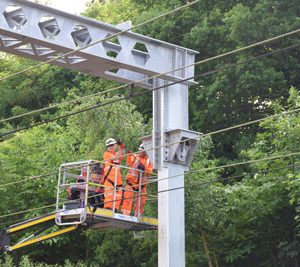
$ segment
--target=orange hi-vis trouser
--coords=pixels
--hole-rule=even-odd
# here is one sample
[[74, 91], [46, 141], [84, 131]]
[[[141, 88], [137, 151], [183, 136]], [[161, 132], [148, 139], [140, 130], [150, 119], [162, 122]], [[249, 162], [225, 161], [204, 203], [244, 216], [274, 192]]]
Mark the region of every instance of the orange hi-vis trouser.
[[[109, 209], [119, 209], [120, 207], [122, 196], [122, 178], [120, 170], [120, 167], [116, 165], [113, 165], [107, 177], [104, 182], [104, 208]], [[104, 177], [109, 172], [110, 166], [106, 166], [104, 170]], [[115, 189], [114, 185], [116, 185]]]
[[[135, 176], [127, 175], [126, 178], [126, 184], [124, 194], [122, 209], [122, 213], [125, 215], [130, 215], [132, 207], [133, 201], [133, 199], [135, 195], [136, 192], [137, 194], [135, 204], [135, 216], [141, 215], [143, 214], [146, 201], [146, 192], [147, 194], [146, 185], [141, 185], [140, 193], [139, 191], [139, 187], [138, 178]], [[145, 183], [144, 182], [143, 178], [141, 183]]]

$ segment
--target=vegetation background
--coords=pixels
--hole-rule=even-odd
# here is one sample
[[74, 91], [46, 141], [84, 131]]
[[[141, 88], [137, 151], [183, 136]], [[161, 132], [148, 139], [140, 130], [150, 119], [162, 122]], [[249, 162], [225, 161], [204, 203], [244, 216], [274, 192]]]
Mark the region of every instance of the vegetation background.
[[[300, 267], [300, 179], [299, 156], [295, 156], [186, 175], [186, 266], [233, 267]], [[0, 144], [0, 215], [7, 214], [55, 203], [57, 176], [53, 176], [26, 182], [17, 186], [1, 187], [5, 183], [21, 180], [25, 177], [56, 171], [61, 163], [92, 158], [100, 159], [105, 148], [104, 141], [111, 136], [121, 137], [129, 149], [134, 150], [138, 143], [138, 138], [151, 132], [152, 102], [151, 95], [124, 101], [11, 135], [5, 137]], [[190, 90], [190, 129], [205, 133], [300, 107], [300, 60], [299, 47], [236, 66], [202, 78]], [[196, 5], [151, 23], [139, 29], [140, 33], [199, 51], [197, 61], [300, 28], [300, 6], [298, 0], [202, 0]], [[0, 266], [80, 266], [157, 266], [157, 241], [156, 237], [136, 238], [130, 231], [116, 232], [99, 232], [89, 230], [64, 236], [8, 254], [0, 252]], [[191, 168], [198, 169], [296, 152], [300, 152], [300, 117], [298, 112], [202, 139]], [[0, 82], [0, 119], [12, 116], [92, 93], [99, 92], [115, 85], [113, 82], [52, 66], [45, 66]], [[183, 0], [94, 0], [88, 5], [84, 15], [113, 24], [129, 20], [136, 24], [187, 3]], [[126, 89], [107, 95], [59, 107], [43, 113], [25, 117], [1, 124], [0, 133], [2, 133], [84, 108], [108, 99], [128, 94]], [[299, 35], [295, 35], [196, 67], [196, 73], [201, 73], [235, 63], [299, 43]], [[2, 53], [0, 60], [0, 77], [5, 77], [37, 63], [25, 59]], [[50, 212], [52, 208], [0, 218], [0, 227], [4, 228], [12, 223]]]

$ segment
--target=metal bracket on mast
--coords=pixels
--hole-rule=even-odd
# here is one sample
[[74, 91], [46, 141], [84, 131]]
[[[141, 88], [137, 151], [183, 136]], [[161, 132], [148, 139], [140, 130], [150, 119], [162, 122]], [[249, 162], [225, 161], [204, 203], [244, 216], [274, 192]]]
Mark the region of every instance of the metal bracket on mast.
[[[198, 144], [201, 135], [197, 132], [192, 131], [183, 129], [176, 129], [174, 130], [167, 131], [164, 133], [165, 139], [164, 137], [165, 143], [163, 149], [163, 161], [166, 162], [173, 163], [185, 166], [188, 168], [192, 160], [193, 156]], [[142, 138], [146, 150], [149, 157], [154, 163], [155, 168], [158, 168], [159, 164], [157, 149], [153, 147], [152, 139], [152, 135], [146, 136]]]

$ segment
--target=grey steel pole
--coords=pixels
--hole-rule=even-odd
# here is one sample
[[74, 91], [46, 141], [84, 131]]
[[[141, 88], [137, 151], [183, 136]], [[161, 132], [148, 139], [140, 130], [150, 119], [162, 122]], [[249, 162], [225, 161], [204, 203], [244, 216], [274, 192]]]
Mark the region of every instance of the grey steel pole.
[[[168, 162], [167, 152], [166, 148], [162, 147], [156, 150], [156, 157], [158, 164], [158, 191], [164, 191], [158, 195], [158, 219], [159, 223], [158, 232], [158, 267], [181, 267], [185, 266], [185, 230], [184, 207], [184, 189], [176, 190], [172, 189], [184, 186], [184, 175], [180, 175], [186, 170], [186, 166], [175, 163]], [[166, 142], [171, 140], [166, 140], [165, 132], [175, 129], [188, 129], [188, 88], [184, 85], [177, 84], [160, 90], [153, 93], [154, 103], [153, 140], [154, 146], [165, 146]], [[163, 179], [171, 176], [176, 178], [168, 179]], [[161, 81], [157, 82], [160, 86]]]

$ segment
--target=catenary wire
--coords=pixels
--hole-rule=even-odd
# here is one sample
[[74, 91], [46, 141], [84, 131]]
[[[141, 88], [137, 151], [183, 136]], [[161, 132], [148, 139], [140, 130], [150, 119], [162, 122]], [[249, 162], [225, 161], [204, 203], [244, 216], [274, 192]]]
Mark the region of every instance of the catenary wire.
[[[164, 180], [168, 180], [174, 178], [184, 175], [192, 174], [200, 172], [204, 172], [221, 169], [230, 167], [243, 165], [260, 162], [261, 161], [273, 160], [283, 158], [296, 156], [300, 155], [300, 152], [296, 152], [294, 153], [290, 153], [288, 154], [275, 156], [267, 157], [260, 159], [253, 160], [230, 164], [208, 168], [205, 168], [191, 171], [172, 176], [170, 176], [153, 181], [145, 183], [140, 184], [143, 185], [148, 185], [151, 183], [160, 181]], [[253, 172], [248, 172], [247, 174], [222, 178], [221, 181], [217, 179], [204, 181], [204, 180], [199, 181], [188, 185], [186, 186], [178, 187], [170, 189], [158, 191], [158, 193], [161, 193], [176, 190], [182, 189], [186, 187], [197, 185], [211, 184], [217, 182], [222, 182], [222, 181], [245, 177], [248, 174], [265, 173], [270, 171], [284, 169], [288, 169], [288, 167], [293, 167], [298, 166], [300, 165], [290, 164], [286, 166], [268, 169], [268, 171], [264, 170]], [[140, 194], [143, 195], [148, 195], [146, 194]], [[105, 203], [109, 203], [107, 202], [102, 202]]]
[[[52, 206], [54, 205], [49, 205]], [[36, 176], [35, 178], [37, 178]], [[76, 99], [76, 101], [77, 101], [77, 100]], [[215, 133], [216, 133], [216, 132], [215, 131]], [[48, 207], [49, 207], [49, 206], [48, 205]], [[0, 218], [1, 218], [1, 217], [0, 216]]]
[[17, 215], [25, 213], [32, 211], [34, 211], [47, 208], [52, 207], [56, 205], [56, 203], [54, 204], [52, 204], [36, 208], [29, 209], [22, 211], [11, 213], [7, 215], [2, 215], [1, 214], [0, 219], [6, 217], [11, 217], [9, 216]]
[[[208, 134], [207, 135], [215, 134], [225, 130], [229, 130], [237, 127], [231, 127], [221, 130], [213, 132]], [[4, 186], [5, 186], [18, 183], [24, 181], [24, 180], [20, 181], [17, 181], [3, 185], [0, 185], [0, 188]], [[40, 178], [38, 177], [32, 177], [29, 179]], [[243, 125], [243, 126], [248, 125], [250, 124], [248, 123], [244, 124]], [[271, 116], [274, 117], [278, 115], [281, 115], [279, 114], [275, 114], [277, 115]], [[46, 175], [42, 175], [42, 177], [44, 176]], [[206, 134], [204, 135], [202, 136], [205, 136]], [[253, 121], [256, 122], [258, 121]], [[253, 123], [252, 121], [251, 123]]]
[[[261, 173], [264, 174], [269, 172], [270, 171], [285, 169], [296, 166], [300, 166], [300, 165], [297, 165], [291, 164], [284, 167], [273, 168], [266, 170], [262, 170], [254, 172], [247, 172], [247, 174], [235, 176], [232, 176], [224, 178], [222, 176], [221, 180], [218, 178], [211, 180], [204, 181], [204, 180], [199, 181], [189, 184], [188, 184], [183, 187], [172, 188], [171, 190], [165, 190], [159, 191], [160, 193], [168, 191], [172, 191], [181, 189], [191, 187], [208, 184], [211, 184], [217, 182], [222, 182], [234, 179], [241, 178], [245, 177], [246, 175], [253, 174]], [[18, 222], [22, 222], [24, 219], [22, 220], [18, 220], [10, 223], [10, 225], [11, 225]], [[37, 208], [38, 209], [44, 209], [48, 207], [49, 206], [46, 206]], [[3, 223], [0, 227], [1, 228], [7, 225], [7, 224]], [[57, 204], [52, 204], [54, 205], [50, 205], [50, 206], [54, 206]], [[149, 202], [149, 199], [146, 201]], [[29, 211], [25, 211], [24, 213], [27, 212]], [[7, 217], [10, 215], [6, 216]]]
[[[294, 110], [288, 111], [278, 114], [277, 114], [260, 119], [242, 124], [226, 128], [212, 132], [205, 134], [202, 135], [202, 138], [203, 137], [215, 134], [237, 128], [245, 126], [262, 121], [266, 119], [269, 119], [274, 118], [280, 116], [289, 114], [293, 112], [298, 112], [299, 110], [300, 109], [296, 109]], [[23, 182], [26, 180], [37, 179], [42, 177], [49, 176], [55, 174], [56, 174], [56, 172], [54, 173], [46, 174], [38, 176], [34, 176], [26, 178], [22, 180], [0, 185], [0, 188], [6, 186], [15, 184]], [[278, 52], [277, 50], [270, 53], [268, 53], [268, 55], [271, 54]], [[232, 65], [222, 68], [224, 69], [225, 68], [232, 67], [233, 64], [230, 64]], [[258, 57], [261, 57], [265, 55], [262, 55]], [[242, 64], [242, 62], [237, 63], [240, 64]], [[254, 60], [254, 58], [252, 58], [251, 60]], [[153, 147], [152, 149], [148, 149], [150, 150], [154, 149]], [[160, 147], [156, 147], [154, 148], [158, 148]], [[249, 62], [249, 60], [248, 60], [247, 62]]]
[[[170, 189], [162, 190], [161, 190], [157, 192], [158, 194], [183, 189], [188, 187], [192, 187], [200, 185], [208, 184], [212, 184], [213, 183], [218, 182], [218, 180], [214, 180], [203, 182], [203, 179], [202, 181], [196, 182], [195, 183], [184, 186], [176, 187]], [[25, 213], [32, 211], [44, 209], [51, 207], [56, 206], [56, 202], [55, 204], [53, 204], [41, 207], [35, 208], [17, 212], [4, 215], [0, 216], [0, 218], [8, 217]], [[108, 203], [115, 202], [118, 200], [113, 200], [109, 201], [103, 201], [97, 204], [103, 204]], [[240, 178], [242, 176], [238, 176], [234, 177], [228, 177], [223, 179], [223, 180], [227, 180], [236, 178]], [[287, 169], [288, 166], [289, 167], [293, 166], [294, 165], [290, 165], [285, 167], [272, 169], [270, 170]], [[127, 197], [122, 199], [129, 199], [134, 198], [134, 196], [132, 197]], [[95, 197], [97, 195], [92, 196], [88, 197], [89, 198]], [[143, 194], [142, 192], [141, 196], [146, 195], [147, 197], [147, 194]], [[86, 207], [90, 208], [88, 204]], [[15, 222], [19, 222], [21, 220], [19, 220]], [[263, 171], [261, 172], [265, 172], [267, 171]], [[174, 177], [170, 177], [168, 178], [172, 178]], [[5, 224], [1, 225], [4, 226]], [[185, 174], [190, 174], [188, 173], [187, 173]]]
[[[269, 116], [256, 120], [237, 125], [211, 132], [201, 135], [201, 137], [211, 136], [212, 135], [238, 128], [260, 122], [268, 119], [272, 119], [280, 116], [284, 116], [295, 112], [299, 112], [300, 110], [300, 108], [297, 109], [288, 111], [287, 111], [277, 114]], [[44, 177], [54, 175], [52, 174], [56, 174], [56, 172], [54, 173], [53, 171], [53, 173], [36, 176], [29, 177], [21, 180], [12, 182], [5, 184], [0, 185], [0, 188], [3, 187], [7, 186], [24, 182], [28, 180], [30, 180]], [[158, 146], [149, 149], [145, 149], [145, 151], [147, 151], [163, 147], [165, 146]], [[171, 145], [176, 144], [182, 142], [181, 140], [180, 142], [175, 142], [167, 145]], [[133, 154], [138, 152], [132, 152], [134, 153], [125, 154], [124, 156]], [[96, 161], [94, 162], [102, 163], [105, 161]]]
[[300, 165], [296, 164], [289, 164], [289, 165], [282, 167], [273, 168], [266, 170], [262, 170], [244, 173], [244, 174], [233, 176], [224, 177], [220, 177], [210, 180], [205, 180], [205, 179], [188, 184], [184, 187], [191, 187], [189, 186], [199, 185], [212, 184], [217, 182], [221, 182], [238, 179], [239, 178], [244, 178], [248, 175], [259, 174], [265, 174], [271, 171], [278, 170], [288, 169], [294, 167], [299, 167]]
[[[0, 184], [0, 189], [5, 187], [10, 186], [17, 184], [26, 182], [32, 180], [36, 180], [42, 178], [49, 177], [47, 176], [58, 175], [56, 174], [60, 171], [54, 171], [52, 172], [43, 174], [35, 176], [32, 176], [26, 177], [21, 180], [10, 182], [4, 184]], [[70, 169], [75, 170], [75, 169], [79, 170], [83, 167], [84, 167], [88, 166], [83, 164], [82, 165], [75, 167], [66, 168], [63, 170], [67, 170]], [[156, 173], [151, 173], [152, 176], [149, 177], [149, 179], [154, 179], [154, 177], [158, 177]], [[98, 161], [94, 160], [94, 163], [89, 165], [93, 165], [96, 163], [104, 163], [104, 161]], [[122, 166], [122, 168], [127, 169], [136, 169], [134, 168], [128, 167], [126, 166]], [[80, 175], [77, 176], [80, 177]]]
[[[268, 171], [263, 171], [249, 172], [246, 174], [237, 176], [233, 176], [225, 178], [222, 178], [221, 182], [222, 181], [229, 180], [238, 178], [242, 178], [246, 175], [248, 174], [265, 173], [270, 171], [284, 169], [288, 169], [288, 167], [293, 167], [298, 166], [300, 165], [291, 164], [286, 166], [268, 169]], [[214, 169], [205, 168], [203, 169], [202, 169], [186, 172], [182, 174], [171, 176], [165, 177], [167, 178], [158, 179], [154, 181], [143, 183], [140, 185], [148, 185], [152, 183], [164, 180], [168, 180], [179, 176], [191, 174], [199, 172], [203, 172], [214, 170]], [[183, 188], [192, 186], [197, 185], [211, 184], [220, 181], [216, 179], [214, 180], [206, 180], [208, 181], [202, 180], [197, 182], [186, 186], [183, 186], [170, 189], [158, 191], [158, 193], [166, 192], [176, 190], [183, 189]], [[285, 155], [282, 155], [264, 158], [259, 161], [266, 160], [272, 160], [280, 158], [291, 157], [296, 155], [300, 155], [300, 152], [296, 152], [298, 153], [293, 153]], [[253, 160], [255, 161], [240, 162], [242, 163], [238, 165], [242, 165], [259, 162], [258, 161], [258, 160]], [[229, 165], [225, 165], [223, 166], [219, 166], [215, 168], [219, 169], [222, 167], [226, 168], [227, 167], [232, 167], [232, 165], [228, 166]], [[101, 193], [87, 198], [91, 198], [97, 196], [103, 195], [105, 193]], [[101, 204], [113, 202], [117, 200], [113, 200], [111, 201], [98, 203]], [[149, 195], [147, 194], [139, 194], [142, 195]], [[127, 197], [130, 198], [134, 198], [132, 197]], [[124, 198], [122, 199], [126, 199], [128, 198]]]
[[[242, 178], [250, 174], [263, 173], [263, 174], [268, 172], [271, 171], [283, 169], [287, 169], [287, 167], [289, 167], [300, 166], [298, 165], [291, 164], [284, 167], [274, 168], [266, 170], [264, 170], [253, 172], [248, 173], [244, 175], [234, 176], [224, 178], [223, 177], [221, 181], [217, 178], [215, 180], [203, 181], [203, 180], [195, 182], [191, 184], [185, 185], [184, 187], [180, 187], [174, 188], [167, 190], [162, 190], [158, 192], [161, 193], [169, 191], [179, 190], [185, 188], [197, 186], [207, 184], [211, 184], [216, 182], [222, 182], [226, 180], [230, 180], [238, 178]], [[24, 219], [23, 220], [19, 220], [12, 222], [8, 223], [11, 225], [18, 222], [22, 222]], [[0, 228], [4, 227], [8, 224], [7, 223], [5, 225], [5, 223], [1, 225]], [[43, 209], [49, 206], [47, 206], [42, 207], [36, 208], [39, 209]], [[50, 206], [54, 206], [55, 204], [51, 205]], [[146, 202], [149, 202], [149, 198], [148, 201]]]
[[[51, 106], [36, 110], [21, 114], [15, 116], [0, 120], [0, 123], [3, 122], [9, 121], [29, 115], [35, 114], [41, 112], [55, 108], [61, 105], [66, 104], [77, 102], [78, 102], [87, 98], [88, 98], [101, 95], [110, 92], [118, 90], [123, 88], [127, 88], [129, 86], [133, 86], [137, 83], [145, 82], [146, 81], [150, 79], [157, 78], [158, 78], [163, 75], [169, 74], [175, 71], [181, 70], [189, 67], [199, 65], [207, 62], [213, 59], [220, 58], [226, 56], [227, 54], [238, 50], [235, 50], [228, 52], [214, 57], [199, 61], [190, 65], [185, 66], [180, 68], [174, 69], [168, 72], [157, 75], [151, 76], [144, 79], [135, 81], [130, 83], [107, 89], [107, 90], [85, 96], [80, 97], [76, 99], [71, 100], [62, 102]], [[267, 56], [286, 50], [294, 48], [299, 46], [299, 44], [295, 45], [274, 51], [264, 54]], [[187, 81], [198, 77], [194, 76], [186, 79], [182, 79], [177, 83]], [[253, 59], [258, 59], [264, 57], [264, 55], [262, 55], [254, 58]], [[273, 38], [262, 41], [262, 42], [271, 41], [273, 41]], [[245, 63], [238, 63], [235, 65], [239, 65], [247, 63], [247, 61], [243, 62]], [[248, 49], [253, 47], [250, 45]], [[235, 64], [229, 64], [232, 65], [231, 68]], [[240, 52], [239, 49], [238, 52]]]
[[[280, 155], [267, 157], [259, 159], [252, 160], [235, 163], [219, 166], [207, 168], [203, 168], [175, 175], [162, 178], [155, 181], [147, 182], [148, 183], [143, 183], [140, 185], [146, 185], [155, 182], [172, 179], [183, 175], [192, 174], [200, 172], [204, 172], [226, 168], [235, 166], [239, 166], [253, 163], [257, 163], [263, 161], [273, 160], [283, 158], [299, 155], [300, 155], [300, 152], [293, 152], [295, 153], [291, 153]], [[36, 210], [44, 209], [56, 205], [56, 203], [54, 204], [45, 206], [26, 210], [8, 214], [2, 215], [1, 214], [0, 218], [8, 217]], [[164, 192], [182, 189], [185, 187], [179, 187], [177, 188], [176, 188], [165, 190], [158, 191], [158, 193], [162, 193]], [[105, 201], [102, 203], [108, 203], [116, 201], [117, 200], [112, 200], [114, 201]], [[210, 181], [211, 184], [214, 181]], [[142, 195], [147, 195], [145, 194], [139, 194]]]
[[[192, 186], [197, 185], [211, 184], [217, 182], [222, 182], [239, 178], [243, 178], [247, 175], [252, 174], [256, 174], [260, 173], [264, 174], [270, 171], [278, 170], [287, 169], [290, 167], [300, 166], [300, 165], [291, 164], [283, 167], [271, 168], [269, 168], [266, 172], [266, 170], [255, 171], [251, 172], [247, 172], [246, 174], [234, 176], [231, 176], [223, 178], [216, 178], [212, 180], [205, 180], [205, 179], [180, 187], [176, 187], [175, 190], [188, 187]], [[194, 171], [187, 172], [183, 173], [186, 175], [191, 174], [195, 172], [199, 172], [199, 170], [194, 170]], [[166, 177], [166, 179], [170, 179], [174, 177], [174, 178], [179, 176], [179, 175], [175, 175], [177, 176], [170, 176]], [[92, 197], [104, 195], [104, 193], [100, 193], [93, 196], [90, 197]], [[146, 182], [148, 183], [143, 183], [140, 185], [149, 185], [150, 183], [150, 182]], [[158, 180], [152, 182], [151, 183], [156, 182], [163, 180], [164, 179], [156, 179]], [[170, 191], [174, 190], [174, 189], [170, 189], [172, 190], [164, 190], [164, 192]], [[288, 155], [288, 157], [295, 156], [293, 153], [292, 155]], [[161, 193], [163, 191], [157, 191]], [[278, 159], [278, 157], [274, 158], [276, 159]], [[148, 196], [148, 192], [146, 195]], [[101, 204], [105, 203], [103, 202], [104, 203], [99, 203]], [[275, 159], [273, 158], [271, 160]], [[204, 171], [202, 170], [200, 170], [200, 171]], [[151, 197], [153, 197], [152, 194]], [[268, 159], [270, 158], [265, 158]]]
[[56, 175], [57, 173], [57, 171], [45, 174], [34, 176], [26, 177], [21, 180], [11, 182], [3, 184], [0, 184], [0, 189], [7, 186], [11, 186], [17, 184], [27, 181], [32, 180], [43, 178], [49, 176]]
[[59, 59], [73, 54], [76, 52], [78, 52], [95, 45], [113, 38], [118, 36], [119, 35], [126, 33], [130, 31], [141, 27], [149, 23], [181, 10], [185, 8], [189, 7], [199, 2], [200, 2], [200, 0], [196, 0], [194, 1], [186, 4], [177, 8], [176, 8], [150, 19], [124, 30], [120, 30], [119, 32], [115, 33], [93, 43], [83, 46], [61, 55], [59, 55], [51, 59], [28, 68], [2, 78], [0, 78], [0, 82], [11, 78], [26, 72], [33, 69], [38, 68], [46, 64], [50, 63]]
[[[296, 164], [297, 162], [294, 163], [283, 167], [270, 168], [269, 167], [267, 171], [265, 170], [261, 170], [249, 172], [240, 175], [225, 177], [221, 177], [210, 180], [206, 180], [204, 179], [188, 185], [189, 186], [196, 185], [211, 184], [217, 182], [221, 182], [229, 180], [231, 180], [239, 178], [244, 178], [248, 175], [261, 173], [263, 174], [267, 173], [271, 171], [278, 170], [287, 169], [291, 167], [296, 167], [300, 166], [300, 165]], [[207, 169], [198, 169], [187, 172], [185, 172], [184, 175], [187, 175], [200, 172], [211, 171]], [[147, 185], [160, 181], [164, 179], [170, 179], [174, 177], [178, 177], [179, 175], [175, 175], [177, 176], [168, 176], [168, 177], [145, 183], [140, 184], [143, 185]], [[261, 160], [272, 160], [280, 158], [284, 158], [275, 156], [274, 158], [264, 158]], [[233, 166], [224, 165], [223, 166], [219, 166], [218, 169], [222, 168], [231, 167]], [[287, 157], [291, 157], [295, 156], [295, 154], [289, 154], [285, 156]], [[252, 162], [241, 162], [245, 164], [242, 165], [254, 163]], [[296, 154], [297, 155], [300, 155], [300, 152]], [[99, 196], [103, 194], [98, 194], [94, 196], [100, 195]], [[181, 173], [180, 176], [183, 175]]]
[[155, 182], [166, 180], [174, 178], [187, 174], [191, 174], [195, 173], [211, 171], [218, 170], [226, 168], [240, 166], [249, 164], [253, 163], [257, 163], [263, 161], [273, 160], [277, 159], [290, 157], [292, 156], [296, 156], [300, 155], [300, 152], [292, 152], [294, 153], [290, 153], [281, 155], [267, 157], [253, 160], [245, 161], [234, 163], [218, 166], [213, 167], [205, 168], [194, 170], [188, 172], [184, 172], [179, 174], [163, 178], [158, 179], [156, 180], [152, 180], [147, 183], [148, 184]]
[[[253, 124], [264, 121], [269, 119], [273, 119], [281, 116], [285, 116], [290, 114], [295, 113], [300, 111], [300, 108], [297, 108], [297, 109], [285, 111], [284, 112], [272, 115], [262, 118], [244, 123], [225, 128], [211, 132], [207, 133], [201, 135], [202, 138], [224, 132], [228, 131]], [[6, 184], [4, 184], [0, 185], [0, 188], [8, 185], [20, 183], [24, 182], [28, 180], [34, 179], [35, 176], [24, 179]], [[147, 149], [145, 149], [145, 151], [149, 151], [155, 149], [161, 148], [167, 145], [160, 145], [162, 146], [158, 146]], [[183, 141], [175, 142], [168, 144], [169, 145], [168, 146], [180, 143], [191, 139], [186, 139]], [[135, 153], [138, 153], [138, 151], [130, 153], [123, 155], [124, 156], [131, 155]], [[52, 172], [51, 174], [46, 174], [40, 176], [43, 177], [49, 176], [54, 174]], [[103, 161], [94, 161], [99, 163], [103, 163], [105, 161], [101, 160]]]
[[236, 63], [233, 63], [226, 66], [195, 75], [191, 77], [177, 81], [151, 89], [138, 93], [133, 94], [135, 95], [124, 96], [120, 98], [103, 103], [98, 104], [78, 111], [73, 112], [44, 121], [39, 122], [31, 125], [13, 130], [0, 134], [0, 138], [14, 133], [32, 128], [41, 125], [45, 124], [72, 116], [85, 112], [105, 106], [111, 104], [139, 96], [164, 88], [189, 80], [203, 77], [237, 66], [248, 63], [255, 60], [275, 54], [281, 52], [298, 47], [299, 47], [300, 43], [295, 45], [291, 46], [280, 49], [255, 57], [251, 58], [247, 60]]
[[[226, 128], [212, 132], [208, 133], [202, 135], [202, 137], [208, 136], [219, 133], [231, 130], [237, 128], [241, 127], [255, 123], [268, 119], [273, 118], [280, 116], [289, 114], [293, 112], [298, 112], [300, 109], [294, 109], [296, 110], [292, 110], [277, 114], [273, 115], [263, 118], [253, 121], [238, 125]], [[23, 179], [23, 180], [11, 182], [11, 183], [0, 185], [0, 188], [6, 186], [23, 182], [25, 181], [25, 179]], [[47, 176], [49, 176], [49, 174], [43, 175], [30, 177], [26, 179], [27, 180], [35, 179]], [[157, 147], [155, 147], [147, 150], [149, 150], [156, 149], [164, 146], [159, 146]], [[170, 145], [178, 143], [181, 143], [179, 142], [175, 142], [177, 143], [168, 144]], [[129, 155], [133, 153], [130, 153], [126, 155]], [[52, 175], [55, 173], [51, 173], [50, 175]], [[99, 161], [100, 163], [104, 161]]]

